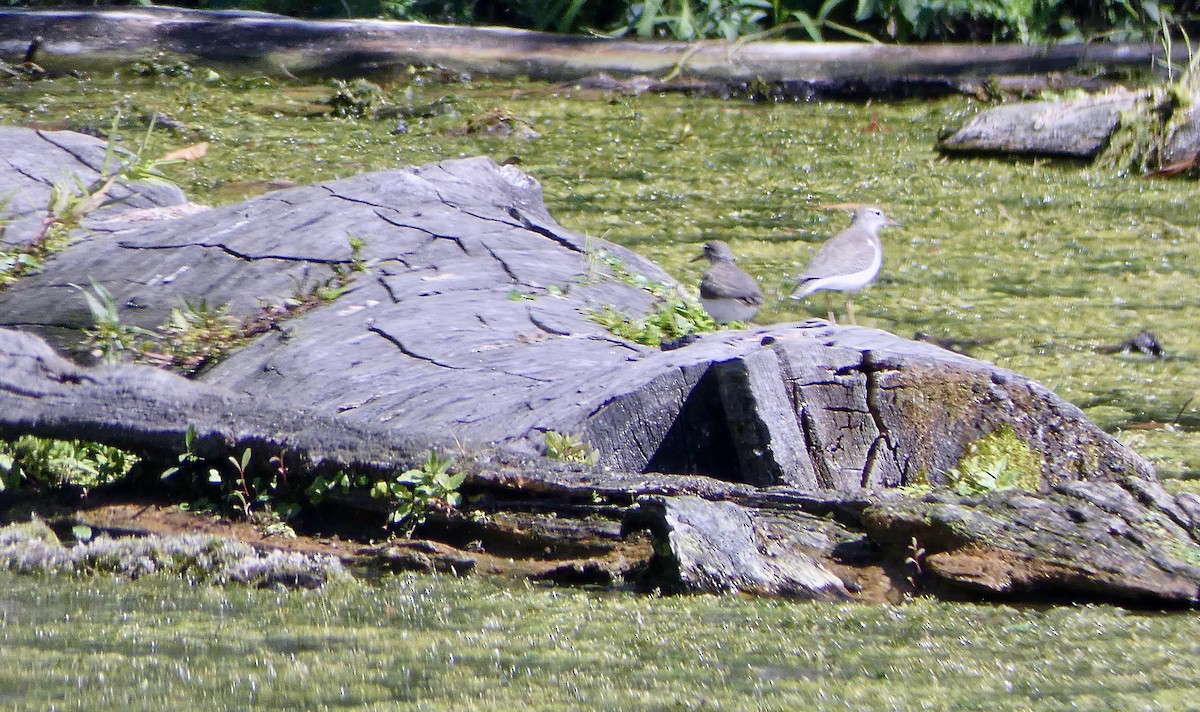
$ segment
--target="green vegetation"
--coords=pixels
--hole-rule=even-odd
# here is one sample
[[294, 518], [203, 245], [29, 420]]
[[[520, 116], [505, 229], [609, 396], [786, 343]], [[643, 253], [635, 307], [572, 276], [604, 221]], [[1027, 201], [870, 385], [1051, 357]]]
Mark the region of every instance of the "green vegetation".
[[599, 259], [607, 264], [615, 278], [644, 290], [656, 299], [655, 308], [644, 317], [639, 318], [624, 314], [609, 306], [591, 312], [586, 316], [618, 336], [646, 346], [657, 346], [664, 342], [691, 334], [715, 331], [721, 328], [704, 309], [698, 300], [674, 285], [652, 281], [644, 276], [629, 272], [621, 262], [612, 256], [602, 255]]
[[[1168, 77], [1165, 83], [1150, 87], [1145, 94], [1133, 107], [1122, 115], [1120, 125], [1097, 161], [1122, 173], [1152, 177], [1170, 177], [1185, 172], [1193, 178], [1200, 174], [1194, 156], [1167, 156], [1170, 141], [1174, 134], [1188, 123], [1200, 97], [1200, 54], [1193, 54], [1185, 67], [1178, 69], [1171, 61], [1163, 64]], [[1164, 24], [1162, 37], [1164, 54], [1170, 56], [1172, 48], [1171, 34]], [[1185, 32], [1183, 39], [1186, 46], [1191, 47], [1190, 39]]]
[[588, 444], [577, 434], [566, 434], [555, 431], [547, 431], [544, 436], [545, 444], [545, 454], [548, 458], [563, 462], [571, 462], [589, 465], [596, 465], [599, 459], [599, 452]]
[[22, 436], [13, 441], [0, 441], [0, 494], [9, 493], [21, 487], [45, 489], [68, 485], [74, 485], [85, 489], [117, 481], [125, 477], [139, 460], [135, 455], [119, 449], [81, 440], [59, 440]]
[[257, 313], [242, 320], [232, 316], [228, 305], [210, 306], [203, 297], [197, 305], [186, 301], [180, 306], [173, 308], [166, 322], [152, 331], [124, 324], [111, 291], [91, 278], [91, 289], [71, 284], [86, 300], [92, 319], [92, 326], [86, 328], [82, 345], [90, 349], [95, 359], [113, 364], [125, 360], [167, 368], [187, 376], [193, 376], [274, 325], [322, 304], [335, 300], [347, 290], [354, 275], [367, 267], [360, 254], [365, 244], [361, 238], [349, 237], [352, 255], [349, 265], [331, 264], [333, 274], [324, 280], [296, 285], [295, 293], [279, 306], [265, 306]]
[[1015, 433], [1009, 425], [981, 437], [970, 446], [958, 465], [946, 473], [946, 485], [958, 494], [966, 496], [1014, 488], [1037, 492], [1040, 485], [1040, 458]]
[[177, 458], [178, 464], [162, 472], [161, 480], [182, 480], [186, 491], [201, 495], [198, 499], [181, 504], [182, 509], [196, 511], [227, 511], [231, 508], [246, 519], [294, 537], [294, 532], [285, 524], [300, 512], [305, 499], [314, 504], [320, 501], [311, 488], [320, 486], [314, 480], [306, 489], [302, 481], [315, 479], [309, 473], [299, 473], [302, 482], [291, 482], [285, 451], [269, 458], [257, 458], [251, 448], [244, 448], [239, 458], [231, 455], [222, 462], [214, 462], [197, 455], [197, 430], [190, 425], [185, 433], [184, 450]]
[[386, 501], [390, 508], [388, 520], [410, 534], [414, 528], [424, 522], [431, 511], [444, 510], [456, 507], [461, 503], [462, 497], [458, 490], [467, 477], [464, 472], [452, 473], [456, 465], [453, 459], [431, 451], [421, 467], [408, 470], [393, 479], [384, 479], [374, 482], [370, 490], [372, 498]]

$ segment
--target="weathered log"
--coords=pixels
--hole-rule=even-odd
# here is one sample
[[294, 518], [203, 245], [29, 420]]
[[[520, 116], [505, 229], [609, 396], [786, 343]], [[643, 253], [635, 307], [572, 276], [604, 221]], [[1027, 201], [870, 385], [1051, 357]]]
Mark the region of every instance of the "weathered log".
[[1200, 547], [1194, 537], [1198, 524], [1186, 508], [1192, 501], [1189, 496], [1171, 497], [1156, 483], [1127, 479], [1121, 482], [1078, 482], [1059, 485], [1043, 496], [1032, 496], [1019, 490], [1006, 490], [971, 500], [936, 494], [920, 499], [887, 498], [864, 511], [862, 522], [871, 539], [898, 552], [910, 546], [923, 573], [943, 583], [991, 594], [1094, 596], [1140, 603], [1194, 605], [1200, 601]]
[[[681, 67], [689, 77], [734, 85], [756, 82], [779, 83], [784, 94], [802, 98], [833, 95], [879, 96], [944, 94], [958, 90], [953, 78], [1069, 71], [1084, 65], [1112, 67], [1149, 66], [1164, 53], [1158, 44], [1060, 44], [1049, 46], [1002, 46], [926, 45], [909, 47], [843, 43], [737, 42], [714, 41], [695, 44], [556, 35], [505, 28], [458, 27], [372, 20], [306, 21], [261, 13], [193, 11], [147, 7], [135, 9], [89, 8], [85, 10], [0, 10], [0, 59], [19, 63], [35, 38], [42, 38], [37, 60], [45, 66], [84, 69], [129, 62], [160, 52], [176, 53], [191, 61], [255, 72], [336, 76], [393, 76], [411, 66], [437, 66], [474, 76], [526, 76], [537, 80], [571, 81], [602, 72], [622, 77], [641, 75], [664, 76]], [[1186, 47], [1178, 47], [1176, 60], [1187, 61]]]

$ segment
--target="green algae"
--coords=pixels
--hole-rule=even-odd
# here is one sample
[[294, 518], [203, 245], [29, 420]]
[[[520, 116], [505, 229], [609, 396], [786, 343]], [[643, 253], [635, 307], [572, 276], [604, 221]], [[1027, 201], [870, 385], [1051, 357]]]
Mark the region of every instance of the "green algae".
[[[931, 150], [938, 132], [982, 108], [969, 98], [889, 103], [755, 103], [659, 94], [634, 97], [523, 82], [435, 84], [418, 71], [410, 82], [385, 85], [378, 104], [395, 110], [382, 119], [335, 119], [327, 111], [335, 87], [250, 78], [207, 81], [121, 72], [110, 76], [34, 82], [0, 80], [0, 122], [19, 125], [107, 127], [118, 107], [128, 120], [119, 137], [128, 146], [140, 141], [148, 112], [162, 112], [183, 126], [156, 131], [148, 150], [152, 156], [205, 139], [211, 145], [206, 158], [163, 169], [198, 201], [225, 204], [279, 185], [341, 178], [367, 171], [482, 154], [501, 160], [518, 157], [522, 169], [541, 181], [550, 212], [569, 229], [624, 244], [652, 258], [685, 283], [697, 284], [704, 266], [687, 262], [708, 239], [729, 241], [743, 268], [760, 278], [767, 303], [756, 320], [765, 324], [824, 316], [822, 299], [791, 301], [792, 280], [822, 241], [846, 226], [848, 215], [830, 207], [845, 202], [879, 202], [907, 226], [884, 234], [885, 262], [880, 278], [855, 299], [860, 323], [911, 337], [917, 331], [967, 344], [970, 354], [1037, 379], [1085, 411], [1099, 426], [1141, 449], [1166, 477], [1200, 477], [1199, 336], [1192, 317], [1200, 303], [1200, 228], [1192, 181], [1149, 181], [1119, 176], [1110, 169], [1038, 160], [946, 159]], [[495, 109], [521, 119], [539, 138], [466, 132], [472, 119]], [[1145, 328], [1160, 336], [1169, 358], [1098, 352]]]
[[372, 586], [346, 585], [319, 592], [196, 587], [168, 579], [121, 584], [103, 578], [57, 581], [1, 573], [0, 638], [11, 664], [0, 669], [0, 700], [6, 709], [323, 709], [338, 707], [381, 709], [654, 709], [677, 708], [789, 709], [1189, 709], [1197, 691], [1193, 665], [1200, 625], [1196, 615], [1142, 616], [1105, 606], [1022, 608], [913, 601], [901, 605], [797, 604], [777, 600], [700, 596], [661, 598], [580, 590], [557, 590], [478, 578], [394, 577]]

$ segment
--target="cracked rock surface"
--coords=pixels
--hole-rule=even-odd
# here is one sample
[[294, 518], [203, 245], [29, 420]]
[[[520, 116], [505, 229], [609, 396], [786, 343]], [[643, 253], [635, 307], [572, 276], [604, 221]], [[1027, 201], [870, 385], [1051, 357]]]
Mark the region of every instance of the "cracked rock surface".
[[[0, 125], [0, 215], [5, 218], [0, 234], [0, 247], [29, 244], [41, 233], [48, 217], [52, 191], [57, 185], [60, 190], [76, 193], [97, 183], [103, 170], [107, 146], [105, 142], [90, 136], [68, 131], [43, 131]], [[108, 192], [109, 202], [85, 217], [85, 225], [117, 220], [148, 209], [186, 206], [187, 200], [177, 187], [145, 184], [130, 186], [118, 183]]]

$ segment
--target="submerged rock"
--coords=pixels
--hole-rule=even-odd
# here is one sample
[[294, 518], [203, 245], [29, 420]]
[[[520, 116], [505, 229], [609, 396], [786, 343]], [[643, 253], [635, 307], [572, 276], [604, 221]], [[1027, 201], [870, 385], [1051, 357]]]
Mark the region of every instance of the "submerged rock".
[[134, 579], [153, 574], [181, 576], [194, 581], [219, 584], [234, 583], [261, 587], [280, 586], [287, 588], [320, 588], [330, 581], [348, 578], [348, 573], [337, 558], [280, 551], [261, 552], [242, 542], [203, 536], [138, 537], [111, 538], [104, 536], [65, 547], [49, 528], [37, 522], [0, 527], [0, 568], [26, 573], [110, 574]]

